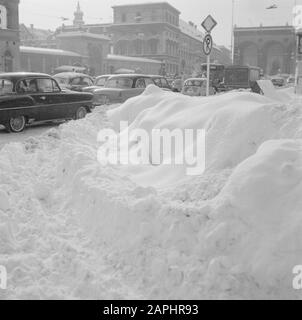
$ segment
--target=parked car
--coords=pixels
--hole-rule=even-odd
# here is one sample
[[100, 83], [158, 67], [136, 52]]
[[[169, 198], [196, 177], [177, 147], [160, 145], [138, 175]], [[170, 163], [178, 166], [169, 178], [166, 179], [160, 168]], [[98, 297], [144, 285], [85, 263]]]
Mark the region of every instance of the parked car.
[[175, 92], [181, 92], [183, 87], [183, 83], [182, 79], [175, 79], [172, 84], [172, 91]]
[[149, 77], [151, 77], [155, 84], [157, 86], [163, 89], [164, 90], [171, 91], [172, 89], [172, 88], [169, 83], [167, 79], [163, 76], [157, 75], [152, 75]]
[[174, 80], [176, 79], [172, 78], [168, 78], [167, 80], [169, 85], [171, 88], [172, 90]]
[[288, 76], [287, 83], [288, 85], [292, 85], [295, 84], [295, 76], [290, 76], [289, 78]]
[[111, 75], [102, 75], [97, 77], [94, 82], [94, 85], [86, 87], [85, 87], [81, 90], [84, 92], [92, 92], [97, 89], [104, 87], [106, 82]]
[[89, 76], [85, 74], [74, 72], [63, 72], [57, 74], [53, 76], [54, 78], [59, 84], [62, 89], [75, 91], [79, 91], [79, 92], [83, 91], [83, 88], [91, 86], [94, 84], [93, 79]]
[[48, 75], [36, 73], [23, 73], [4, 73], [0, 75], [0, 124], [4, 125], [8, 131], [17, 132], [23, 131], [26, 125], [36, 121], [45, 121], [61, 119], [77, 119], [84, 118], [88, 112], [92, 110], [93, 95], [90, 93], [83, 93], [68, 91], [62, 91], [55, 79]]
[[285, 79], [283, 77], [279, 77], [275, 76], [277, 77], [272, 77], [271, 80], [274, 86], [281, 87], [285, 85]]
[[[183, 89], [182, 90], [182, 94], [192, 96], [206, 96], [207, 79], [205, 78], [188, 78], [184, 83]], [[217, 92], [211, 84], [209, 88], [209, 94], [211, 95], [213, 95]]]
[[112, 103], [121, 103], [132, 97], [140, 95], [145, 89], [149, 84], [155, 84], [151, 77], [149, 76], [138, 74], [121, 74], [111, 76], [106, 82], [104, 87], [93, 91], [94, 97], [94, 105], [102, 105]]

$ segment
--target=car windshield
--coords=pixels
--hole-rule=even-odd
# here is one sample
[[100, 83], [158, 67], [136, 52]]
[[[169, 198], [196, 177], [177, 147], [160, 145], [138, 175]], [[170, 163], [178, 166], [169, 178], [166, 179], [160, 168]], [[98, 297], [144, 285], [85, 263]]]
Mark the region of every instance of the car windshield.
[[13, 82], [9, 80], [5, 79], [0, 79], [0, 95], [4, 95], [13, 93]]
[[201, 87], [205, 82], [204, 80], [187, 80], [185, 84], [185, 86]]
[[69, 78], [65, 77], [54, 77], [57, 82], [61, 85], [68, 85], [69, 83]]
[[110, 79], [107, 81], [105, 86], [108, 88], [118, 88], [123, 89], [132, 88], [133, 84], [133, 79], [129, 78], [112, 78], [114, 79]]
[[102, 78], [100, 78], [96, 80], [96, 86], [104, 86], [106, 82], [106, 80], [109, 78], [104, 77]]

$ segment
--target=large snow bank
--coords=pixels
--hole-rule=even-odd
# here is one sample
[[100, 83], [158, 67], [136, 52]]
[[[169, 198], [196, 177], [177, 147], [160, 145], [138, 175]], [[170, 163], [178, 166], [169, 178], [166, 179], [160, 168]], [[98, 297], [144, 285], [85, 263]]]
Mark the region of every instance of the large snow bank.
[[[299, 294], [292, 289], [292, 268], [301, 262], [299, 255], [302, 249], [301, 229], [302, 155], [301, 100], [277, 101], [246, 92], [234, 92], [210, 98], [191, 98], [149, 87], [143, 95], [132, 99], [105, 114], [100, 108], [83, 120], [68, 123], [38, 139], [31, 139], [22, 144], [11, 144], [2, 149], [0, 155], [0, 222], [0, 263], [8, 267], [10, 289], [0, 295], [12, 298], [38, 297], [43, 298], [169, 298], [173, 299], [232, 298], [299, 298]], [[120, 120], [129, 120], [130, 129], [143, 128], [149, 131], [155, 128], [205, 128], [207, 132], [207, 167], [203, 176], [187, 177], [183, 166], [170, 168], [159, 166], [101, 166], [97, 161], [97, 134], [101, 128], [110, 127], [117, 129]]]

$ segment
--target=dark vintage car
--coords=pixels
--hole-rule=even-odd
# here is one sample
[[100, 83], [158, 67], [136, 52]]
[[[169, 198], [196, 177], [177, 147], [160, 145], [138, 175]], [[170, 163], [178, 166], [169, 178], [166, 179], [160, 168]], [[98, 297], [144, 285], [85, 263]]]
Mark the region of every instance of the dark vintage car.
[[111, 103], [121, 103], [132, 97], [137, 96], [144, 92], [145, 88], [150, 84], [155, 84], [151, 77], [146, 75], [138, 74], [122, 74], [111, 76], [106, 82], [104, 87], [93, 91], [94, 97], [94, 105], [103, 105]]
[[83, 88], [93, 86], [94, 82], [92, 78], [86, 74], [84, 74], [76, 72], [63, 72], [57, 74], [53, 76], [63, 90], [65, 89], [75, 91], [79, 91], [79, 92], [83, 91]]
[[89, 93], [83, 93], [68, 91], [62, 91], [57, 82], [49, 75], [36, 73], [4, 73], [0, 75], [0, 124], [5, 126], [9, 131], [16, 132], [22, 132], [26, 125], [36, 121], [45, 121], [61, 119], [77, 119], [84, 118], [88, 112], [90, 112], [92, 108], [93, 95]]

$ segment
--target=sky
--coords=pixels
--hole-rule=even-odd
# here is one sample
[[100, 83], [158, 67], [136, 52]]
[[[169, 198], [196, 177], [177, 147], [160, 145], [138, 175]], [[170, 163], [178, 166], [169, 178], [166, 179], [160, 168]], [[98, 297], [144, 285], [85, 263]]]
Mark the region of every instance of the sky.
[[[186, 21], [191, 21], [200, 26], [205, 17], [210, 13], [217, 20], [218, 24], [213, 33], [214, 41], [218, 44], [230, 47], [231, 43], [232, 17], [232, 0], [165, 0], [181, 12], [181, 18]], [[292, 9], [295, 4], [302, 4], [302, 0], [234, 0], [234, 23], [239, 26], [259, 26], [261, 22], [264, 25], [284, 25], [292, 22]], [[59, 17], [65, 17], [71, 20], [64, 23], [67, 25], [72, 23], [73, 16], [78, 0], [20, 0], [20, 22], [27, 25], [34, 24], [34, 27], [54, 30], [63, 23]], [[159, 2], [163, 0], [80, 0], [81, 7], [84, 12], [84, 19], [86, 23], [103, 23], [112, 21], [113, 12], [112, 6], [121, 4], [155, 2]], [[278, 5], [278, 9], [268, 10], [266, 8], [274, 4]]]

